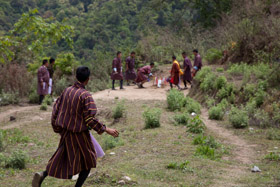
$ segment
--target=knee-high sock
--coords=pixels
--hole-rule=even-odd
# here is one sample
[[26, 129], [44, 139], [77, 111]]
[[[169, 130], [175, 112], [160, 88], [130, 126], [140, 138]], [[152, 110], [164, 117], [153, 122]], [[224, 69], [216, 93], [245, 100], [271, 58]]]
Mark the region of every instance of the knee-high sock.
[[85, 170], [80, 172], [79, 177], [75, 186], [76, 187], [82, 187], [82, 186], [87, 178], [90, 172], [90, 170]]
[[112, 89], [116, 88], [115, 87], [114, 84], [115, 86], [115, 80], [112, 80]]
[[185, 79], [183, 82], [184, 82], [184, 86], [187, 87], [187, 83]]
[[120, 87], [122, 90], [123, 86], [123, 80], [120, 80]]

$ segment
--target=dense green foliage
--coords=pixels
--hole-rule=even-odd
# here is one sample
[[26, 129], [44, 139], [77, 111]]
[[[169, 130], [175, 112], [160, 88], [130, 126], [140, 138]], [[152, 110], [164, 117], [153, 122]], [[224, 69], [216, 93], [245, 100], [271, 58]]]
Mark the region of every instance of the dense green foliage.
[[147, 129], [160, 127], [160, 120], [162, 111], [158, 108], [147, 108], [143, 113], [143, 115], [145, 123], [145, 128]]

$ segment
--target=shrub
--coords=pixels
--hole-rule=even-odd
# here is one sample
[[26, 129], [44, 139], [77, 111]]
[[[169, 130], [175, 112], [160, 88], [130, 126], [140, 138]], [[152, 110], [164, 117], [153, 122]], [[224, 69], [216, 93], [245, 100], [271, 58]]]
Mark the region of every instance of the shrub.
[[224, 68], [220, 67], [215, 69], [217, 70], [216, 71], [221, 73], [224, 72]]
[[224, 116], [224, 110], [221, 105], [217, 106], [214, 106], [209, 109], [209, 119], [220, 120], [222, 120]]
[[185, 113], [180, 113], [175, 115], [174, 118], [175, 124], [178, 125], [187, 125], [191, 118], [190, 117], [188, 113], [184, 112]]
[[64, 77], [60, 78], [57, 82], [56, 81], [53, 87], [53, 90], [54, 94], [58, 96], [61, 95], [64, 90], [69, 86], [70, 82], [67, 81], [66, 77]]
[[160, 120], [161, 114], [161, 110], [157, 108], [148, 108], [143, 112], [143, 116], [145, 120], [145, 127], [146, 129], [151, 128], [155, 128], [160, 127]]
[[275, 129], [272, 129], [272, 128], [268, 130], [267, 135], [267, 139], [272, 140], [280, 140], [280, 131], [279, 131]]
[[37, 93], [38, 92], [34, 90], [32, 91], [31, 91], [28, 97], [29, 99], [29, 103], [36, 104], [39, 102], [39, 97]]
[[5, 166], [6, 168], [23, 169], [25, 168], [28, 157], [26, 153], [20, 150], [21, 151], [16, 151], [12, 153], [12, 154], [6, 161]]
[[199, 117], [198, 115], [194, 117], [190, 122], [187, 127], [188, 127], [188, 128], [187, 132], [196, 133], [194, 134], [199, 134], [204, 133], [205, 128], [206, 128], [204, 123], [203, 122]]
[[239, 109], [235, 107], [232, 107], [229, 115], [229, 119], [230, 123], [234, 126], [232, 127], [239, 128], [244, 128], [248, 126], [248, 116], [247, 111], [242, 108]]
[[115, 147], [124, 145], [124, 142], [118, 137], [119, 138], [115, 138], [111, 136], [106, 136], [103, 142], [103, 146], [101, 146], [105, 149], [103, 150], [107, 150], [115, 148]]
[[245, 74], [243, 73], [249, 69], [249, 68], [247, 64], [246, 63], [243, 63], [239, 64], [234, 64], [226, 71], [232, 75], [240, 75]]
[[51, 96], [49, 95], [45, 96], [45, 97], [43, 101], [43, 103], [45, 103], [47, 105], [51, 105], [53, 102], [53, 100]]
[[226, 86], [221, 88], [217, 93], [217, 97], [220, 99], [222, 99], [227, 98], [231, 96], [232, 97], [234, 97], [234, 88], [233, 84], [226, 84]]
[[226, 86], [227, 84], [227, 80], [225, 76], [220, 76], [216, 79], [215, 84], [214, 86], [216, 87], [214, 88], [218, 90]]
[[205, 78], [201, 84], [200, 83], [200, 87], [204, 92], [208, 92], [214, 89], [215, 85], [216, 76], [215, 74], [211, 72], [212, 73], [207, 74]]
[[198, 72], [196, 76], [195, 75], [195, 80], [199, 81], [200, 83], [204, 81], [205, 77], [209, 74], [212, 73], [212, 69], [209, 67], [204, 67], [199, 71]]
[[19, 102], [19, 95], [16, 93], [3, 93], [1, 94], [0, 95], [0, 106], [3, 106], [11, 104], [18, 104]]
[[183, 93], [177, 90], [173, 89], [171, 90], [170, 91], [167, 96], [167, 100], [168, 108], [169, 109], [172, 111], [179, 110], [181, 110], [184, 105], [185, 107], [186, 101], [186, 100]]
[[42, 103], [40, 107], [40, 110], [47, 111], [48, 107], [46, 103]]
[[211, 98], [207, 100], [206, 103], [208, 108], [210, 108], [215, 105], [215, 100], [212, 98]]
[[173, 162], [169, 163], [166, 167], [168, 169], [176, 169], [178, 166], [177, 162]]
[[263, 128], [270, 127], [272, 126], [272, 122], [270, 117], [269, 117], [268, 113], [261, 109], [257, 109], [254, 114], [251, 118], [250, 121], [252, 121], [252, 125], [256, 125]]
[[125, 104], [124, 106], [125, 101], [123, 100], [119, 102], [117, 102], [117, 104], [113, 109], [113, 117], [114, 119], [118, 119], [123, 117], [125, 112]]
[[199, 135], [198, 136], [194, 138], [193, 143], [195, 145], [201, 145], [210, 146], [208, 147], [216, 149], [218, 148], [222, 145], [221, 144], [217, 142], [214, 138], [215, 137], [210, 136], [208, 137], [201, 134]]
[[193, 112], [197, 114], [199, 114], [201, 111], [201, 105], [196, 101], [188, 96], [185, 98], [185, 107], [187, 111], [187, 112], [191, 113]]
[[255, 96], [254, 101], [255, 99], [257, 107], [260, 107], [264, 102], [267, 95], [265, 91], [264, 93], [264, 91], [259, 89], [256, 93]]
[[265, 156], [265, 160], [266, 159], [273, 161], [280, 161], [280, 153], [272, 152], [268, 154]]
[[217, 106], [221, 107], [223, 110], [227, 109], [229, 106], [230, 105], [226, 99], [223, 99]]
[[219, 157], [216, 153], [214, 148], [209, 147], [211, 146], [199, 145], [201, 146], [198, 146], [195, 152], [195, 155], [198, 156], [202, 156], [206, 158], [208, 158], [212, 160], [214, 160], [218, 157]]
[[207, 52], [205, 56], [205, 58], [211, 65], [211, 63], [215, 63], [217, 60], [221, 59], [223, 55], [221, 50], [214, 48], [210, 48], [212, 49], [207, 50]]

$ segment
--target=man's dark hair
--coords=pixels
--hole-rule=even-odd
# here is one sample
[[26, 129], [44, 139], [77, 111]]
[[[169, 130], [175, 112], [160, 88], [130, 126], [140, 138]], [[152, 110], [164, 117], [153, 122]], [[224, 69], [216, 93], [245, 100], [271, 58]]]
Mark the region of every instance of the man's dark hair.
[[54, 58], [50, 58], [49, 62], [51, 63], [55, 62], [55, 59]]
[[182, 51], [182, 55], [186, 55], [186, 54], [185, 50], [183, 53]]
[[46, 59], [44, 59], [42, 64], [44, 65], [49, 62], [48, 61], [47, 59]]
[[173, 60], [176, 60], [176, 56], [174, 54], [172, 57]]
[[136, 54], [133, 50], [131, 53], [131, 55]]
[[151, 61], [150, 66], [154, 66], [155, 65], [153, 61], [152, 63]]
[[117, 57], [120, 53], [121, 55], [121, 51], [118, 51], [117, 53]]
[[198, 53], [198, 50], [196, 49], [194, 49], [193, 52]]
[[76, 77], [78, 81], [82, 83], [86, 81], [86, 79], [87, 81], [90, 75], [90, 71], [88, 67], [84, 66], [81, 66], [77, 68], [76, 73]]

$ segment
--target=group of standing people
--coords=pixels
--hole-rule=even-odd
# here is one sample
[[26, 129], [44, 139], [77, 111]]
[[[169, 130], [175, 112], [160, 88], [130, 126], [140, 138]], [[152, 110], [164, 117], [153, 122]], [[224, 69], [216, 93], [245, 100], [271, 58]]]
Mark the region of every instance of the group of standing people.
[[52, 95], [52, 91], [53, 79], [54, 69], [55, 59], [53, 58], [52, 57], [49, 61], [45, 59], [43, 61], [42, 66], [38, 69], [37, 76], [38, 81], [37, 88], [37, 92], [39, 96], [39, 104], [42, 104], [43, 101], [45, 96], [48, 95]]
[[[153, 66], [154, 68], [154, 63], [149, 63], [151, 64], [138, 69], [138, 71], [136, 74], [135, 67], [135, 52], [131, 52], [130, 56], [126, 58], [125, 73], [125, 79], [127, 82], [127, 86], [130, 86], [131, 83], [137, 84], [139, 88], [144, 88], [143, 84], [148, 81], [148, 76], [153, 76], [152, 71]], [[116, 90], [115, 85], [115, 81], [118, 80], [120, 81], [120, 89], [124, 89], [123, 83], [124, 79], [123, 72], [122, 60], [121, 59], [122, 54], [119, 50], [117, 53], [117, 57], [113, 59], [112, 66], [112, 72], [111, 76], [112, 82], [112, 90]]]
[[172, 66], [170, 80], [169, 78], [170, 87], [173, 88], [173, 84], [176, 85], [181, 91], [180, 82], [180, 77], [184, 78], [183, 79], [184, 85], [184, 89], [188, 89], [187, 84], [188, 82], [191, 86], [192, 84], [192, 80], [193, 78], [196, 74], [202, 67], [202, 60], [200, 54], [197, 52], [199, 51], [195, 49], [194, 51], [193, 49], [194, 59], [194, 65], [192, 65], [191, 60], [187, 57], [187, 53], [185, 52], [182, 53], [182, 56], [184, 60], [183, 65], [184, 71], [181, 70], [179, 62], [176, 60], [176, 56], [173, 56], [172, 59], [173, 63]]

